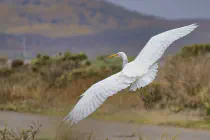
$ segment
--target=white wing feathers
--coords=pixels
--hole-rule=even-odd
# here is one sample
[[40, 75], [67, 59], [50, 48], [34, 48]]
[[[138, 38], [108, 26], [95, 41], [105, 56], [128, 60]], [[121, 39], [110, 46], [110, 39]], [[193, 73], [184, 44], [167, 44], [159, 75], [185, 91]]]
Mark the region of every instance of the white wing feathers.
[[[136, 58], [133, 62], [133, 64], [135, 65], [129, 66], [134, 68], [130, 69], [129, 74], [129, 76], [134, 76], [138, 75], [137, 71], [134, 71], [137, 69], [133, 67], [139, 66], [141, 67], [141, 69], [145, 70], [149, 69], [148, 72], [141, 77], [134, 83], [131, 85], [130, 90], [134, 91], [138, 88], [144, 87], [145, 86], [149, 84], [154, 80], [157, 73], [158, 64], [153, 64], [162, 56], [165, 51], [172, 43], [180, 38], [185, 36], [193, 31], [194, 29], [198, 27], [198, 25], [194, 24], [193, 24], [179, 28], [173, 29], [162, 33], [152, 37], [149, 41]], [[127, 75], [128, 72], [123, 72]], [[125, 68], [124, 71], [126, 70]]]
[[118, 73], [113, 75], [93, 85], [84, 93], [82, 97], [78, 102], [73, 109], [63, 120], [64, 121], [71, 121], [71, 124], [74, 124], [85, 118], [95, 111], [108, 97], [113, 95], [122, 90], [130, 86], [136, 79], [127, 77], [121, 74], [121, 72]]
[[157, 74], [158, 70], [158, 64], [156, 63], [153, 65], [152, 65], [147, 74], [146, 74], [139, 78], [131, 85], [130, 90], [131, 91], [136, 91], [136, 89], [141, 88], [142, 86], [142, 88], [146, 86], [152, 82], [155, 78]]
[[165, 51], [172, 43], [180, 38], [185, 36], [192, 32], [194, 29], [198, 27], [198, 25], [196, 24], [192, 24], [190, 25], [174, 29], [164, 32], [152, 37], [139, 54], [134, 61], [136, 61], [136, 64], [141, 65], [141, 67], [144, 67], [148, 69], [151, 66], [162, 56]]

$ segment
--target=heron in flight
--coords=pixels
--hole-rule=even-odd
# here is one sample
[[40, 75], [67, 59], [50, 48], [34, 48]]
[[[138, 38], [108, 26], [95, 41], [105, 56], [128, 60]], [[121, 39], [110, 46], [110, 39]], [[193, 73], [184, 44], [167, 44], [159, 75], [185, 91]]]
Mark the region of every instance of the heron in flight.
[[158, 65], [157, 60], [159, 60], [167, 48], [175, 41], [189, 34], [199, 26], [196, 24], [190, 24], [192, 25], [185, 26], [167, 31], [159, 34], [152, 37], [141, 51], [133, 61], [128, 63], [127, 55], [123, 52], [119, 52], [108, 57], [113, 57], [117, 56], [122, 58], [123, 62], [121, 71], [103, 80], [98, 82], [93, 85], [81, 95], [81, 99], [77, 103], [70, 113], [61, 121], [65, 123], [69, 122], [71, 126], [72, 125], [77, 123], [87, 117], [97, 109], [108, 97], [112, 96], [120, 91], [129, 87], [129, 91], [134, 91], [138, 89], [146, 86], [152, 82], [157, 74], [158, 69]]

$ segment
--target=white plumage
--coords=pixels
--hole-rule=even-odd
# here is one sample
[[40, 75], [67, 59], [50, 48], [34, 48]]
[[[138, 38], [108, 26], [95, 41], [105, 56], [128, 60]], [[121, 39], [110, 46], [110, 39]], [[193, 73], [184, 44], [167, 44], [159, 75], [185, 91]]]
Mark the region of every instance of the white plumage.
[[111, 56], [120, 56], [123, 61], [123, 69], [119, 72], [101, 81], [100, 81], [93, 85], [86, 91], [81, 95], [82, 97], [75, 106], [72, 110], [63, 120], [63, 122], [67, 122], [71, 121], [71, 125], [77, 123], [83, 119], [87, 117], [97, 109], [108, 97], [113, 95], [122, 90], [130, 86], [130, 91], [134, 91], [139, 88], [143, 87], [149, 84], [154, 80], [158, 70], [158, 65], [156, 62], [163, 54], [165, 51], [172, 43], [180, 38], [185, 36], [192, 32], [192, 31], [199, 26], [195, 24], [190, 25], [186, 26], [167, 31], [152, 37], [146, 45], [138, 55], [135, 60], [129, 63], [126, 55], [122, 51]]
[[130, 91], [136, 91], [136, 89], [147, 86], [149, 84], [154, 80], [156, 75], [157, 75], [158, 69], [158, 65], [156, 62], [155, 64], [150, 67], [152, 68], [149, 68], [148, 73], [142, 76], [137, 80], [133, 83], [132, 84], [130, 88]]

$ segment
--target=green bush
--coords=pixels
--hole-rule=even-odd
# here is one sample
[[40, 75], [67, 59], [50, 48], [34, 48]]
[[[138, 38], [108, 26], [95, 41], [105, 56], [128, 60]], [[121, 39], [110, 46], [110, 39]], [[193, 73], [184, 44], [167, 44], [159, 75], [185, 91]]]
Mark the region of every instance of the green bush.
[[37, 57], [36, 58], [32, 60], [32, 64], [40, 68], [40, 67], [48, 65], [52, 60], [51, 60], [50, 56], [46, 55], [37, 54]]
[[210, 116], [210, 108], [206, 108], [206, 115], [209, 116]]
[[0, 76], [2, 77], [6, 77], [11, 75], [12, 74], [12, 70], [11, 69], [7, 67], [2, 67], [4, 68], [0, 68]]
[[82, 61], [88, 59], [87, 55], [83, 53], [80, 53], [76, 55], [77, 60]]
[[86, 61], [85, 64], [86, 66], [90, 66], [91, 64], [91, 62], [90, 61]]
[[46, 55], [44, 55], [40, 58], [45, 61], [46, 61], [50, 59], [50, 56]]
[[194, 44], [196, 45], [186, 46], [182, 48], [180, 53], [176, 54], [179, 56], [186, 57], [184, 58], [188, 57], [191, 57], [201, 55], [203, 55], [210, 52], [210, 44]]
[[41, 59], [42, 56], [39, 52], [36, 57], [37, 59]]
[[81, 69], [77, 69], [73, 71], [72, 72], [72, 78], [76, 79], [80, 77], [84, 77], [85, 73], [85, 70]]
[[8, 59], [5, 57], [0, 57], [0, 65], [5, 65], [7, 63]]
[[13, 68], [17, 68], [20, 67], [24, 65], [24, 61], [19, 59], [15, 59], [17, 60], [13, 60], [11, 64], [12, 69]]
[[37, 136], [38, 132], [39, 133], [41, 125], [40, 124], [36, 124], [34, 123], [28, 127], [30, 128], [28, 129], [21, 129], [21, 131], [17, 131], [17, 132], [12, 129], [8, 129], [5, 125], [5, 128], [2, 130], [0, 130], [0, 139], [3, 140], [35, 140]]
[[37, 66], [33, 65], [31, 67], [32, 72], [38, 72], [39, 70], [39, 68]]

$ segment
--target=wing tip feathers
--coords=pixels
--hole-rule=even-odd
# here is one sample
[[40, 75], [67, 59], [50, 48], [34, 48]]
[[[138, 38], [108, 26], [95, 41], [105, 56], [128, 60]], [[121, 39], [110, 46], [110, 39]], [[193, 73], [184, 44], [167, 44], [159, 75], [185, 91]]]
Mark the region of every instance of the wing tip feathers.
[[68, 115], [60, 122], [66, 124], [71, 123], [68, 125], [72, 126], [72, 125], [77, 123], [79, 121], [71, 119], [72, 118]]
[[192, 24], [187, 27], [192, 27], [193, 30], [197, 28], [198, 26], [199, 28], [199, 24], [195, 23]]

